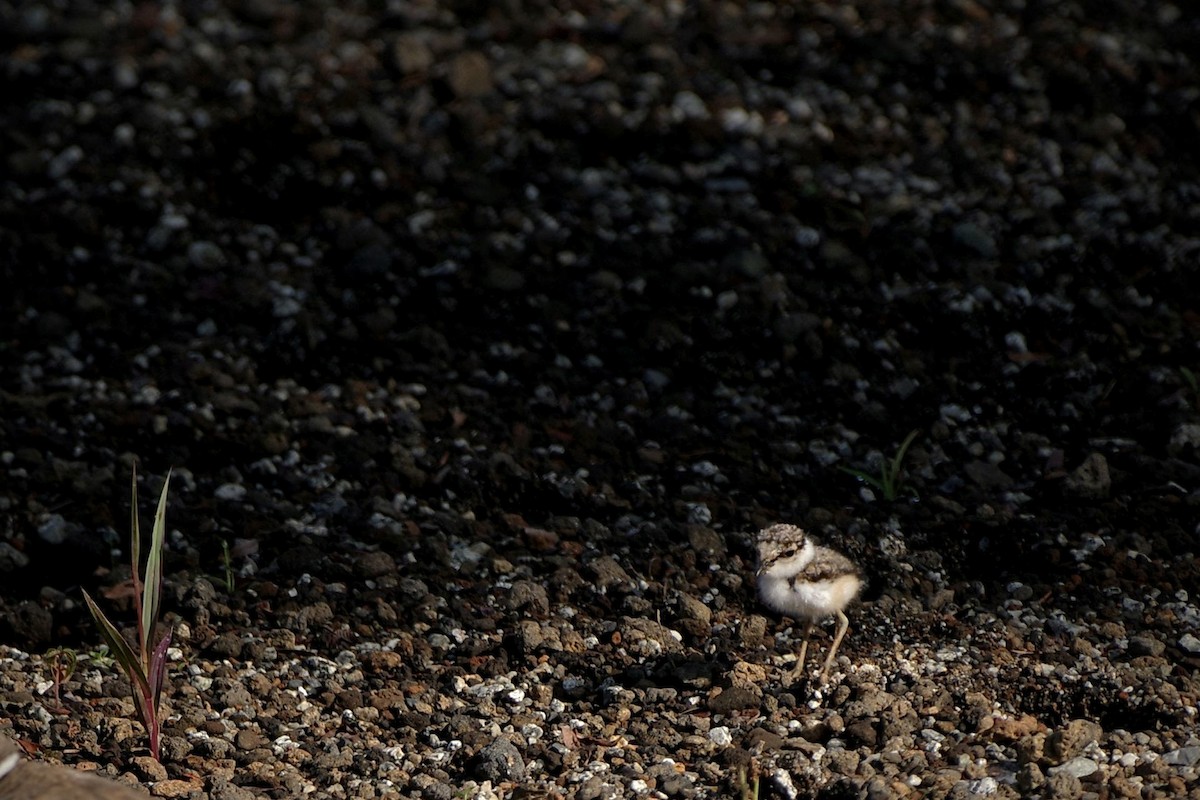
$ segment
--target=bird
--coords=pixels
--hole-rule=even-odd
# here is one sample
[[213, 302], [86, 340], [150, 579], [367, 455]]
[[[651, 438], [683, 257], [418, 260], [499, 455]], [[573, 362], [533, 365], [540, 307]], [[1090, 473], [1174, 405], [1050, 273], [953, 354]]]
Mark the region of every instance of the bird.
[[83, 797], [92, 800], [147, 800], [148, 794], [115, 781], [65, 766], [27, 761], [22, 758], [22, 750], [14, 740], [7, 736], [0, 735], [0, 800], [76, 800]]
[[843, 609], [860, 594], [865, 582], [862, 572], [850, 559], [834, 549], [819, 545], [799, 526], [780, 522], [760, 530], [756, 536], [758, 597], [764, 605], [779, 613], [805, 622], [805, 630], [796, 666], [789, 677], [792, 682], [802, 676], [811, 633], [815, 623], [830, 616], [836, 616], [838, 626], [820, 676], [821, 684], [825, 682], [839, 646], [849, 627], [849, 621]]

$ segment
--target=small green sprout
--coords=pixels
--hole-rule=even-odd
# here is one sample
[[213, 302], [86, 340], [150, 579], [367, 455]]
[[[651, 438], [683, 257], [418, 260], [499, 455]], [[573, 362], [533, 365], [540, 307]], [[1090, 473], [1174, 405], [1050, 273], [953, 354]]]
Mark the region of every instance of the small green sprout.
[[75, 672], [78, 661], [77, 653], [72, 649], [65, 647], [56, 647], [47, 651], [44, 658], [50, 669], [53, 685], [55, 704], [54, 713], [63, 714], [67, 712], [61, 701], [61, 687]]
[[740, 767], [737, 771], [737, 784], [739, 792], [739, 800], [758, 800], [760, 788], [760, 771], [757, 763], [752, 760], [749, 767]]
[[222, 557], [225, 587], [228, 594], [233, 595], [236, 585], [236, 574], [234, 568], [229, 544], [228, 540], [223, 539], [221, 544], [222, 546]]
[[105, 670], [110, 669], [116, 664], [116, 660], [111, 653], [108, 646], [102, 644], [90, 651], [84, 653], [79, 656], [79, 661], [83, 663], [96, 668]]
[[140, 538], [136, 470], [132, 482], [131, 545], [133, 595], [137, 620], [137, 642], [140, 649], [136, 652], [85, 591], [84, 598], [106, 644], [130, 681], [132, 696], [137, 713], [147, 732], [151, 754], [155, 760], [160, 760], [160, 697], [165, 675], [167, 653], [172, 637], [171, 629], [155, 642], [163, 578], [163, 555], [166, 526], [165, 518], [170, 472], [164, 481], [154, 520], [151, 540], [143, 579], [139, 577], [140, 559]]
[[1200, 381], [1192, 370], [1187, 367], [1180, 367], [1179, 371], [1185, 382], [1193, 392], [1193, 393], [1200, 392]]
[[[904, 488], [903, 463], [908, 450], [918, 434], [919, 430], [913, 429], [903, 441], [890, 462], [886, 461], [882, 464], [878, 477], [863, 470], [845, 467], [839, 467], [842, 471], [857, 478], [880, 492], [885, 500], [891, 502], [897, 499]], [[906, 490], [915, 497], [917, 493], [910, 488]]]
[[1178, 370], [1184, 382], [1190, 390], [1193, 400], [1193, 404], [1200, 409], [1200, 380], [1194, 371], [1186, 367], [1181, 366]]

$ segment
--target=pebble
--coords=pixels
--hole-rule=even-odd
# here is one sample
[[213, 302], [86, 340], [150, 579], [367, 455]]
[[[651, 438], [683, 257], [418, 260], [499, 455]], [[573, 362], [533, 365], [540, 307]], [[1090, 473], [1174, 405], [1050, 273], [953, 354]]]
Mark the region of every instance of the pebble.
[[1194, 767], [1200, 765], [1200, 745], [1192, 745], [1169, 751], [1163, 754], [1162, 759], [1164, 763], [1174, 766]]
[[1096, 500], [1108, 497], [1111, 490], [1112, 482], [1106, 458], [1101, 453], [1091, 453], [1086, 460], [1068, 476], [1064, 484], [1066, 492], [1071, 495], [1084, 499]]
[[1179, 638], [1178, 643], [1179, 647], [1186, 652], [1192, 655], [1200, 655], [1200, 638], [1189, 632], [1184, 634]]
[[1046, 741], [1046, 755], [1054, 764], [1061, 764], [1079, 755], [1086, 746], [1099, 740], [1103, 734], [1103, 730], [1100, 725], [1090, 720], [1082, 719], [1071, 720], [1064, 728], [1051, 732]]
[[39, 537], [48, 544], [61, 545], [67, 538], [70, 531], [70, 527], [64, 516], [57, 514], [52, 514], [40, 523], [37, 530]]
[[1084, 778], [1096, 772], [1099, 768], [1097, 762], [1090, 758], [1079, 756], [1067, 761], [1059, 766], [1050, 768], [1049, 773], [1051, 776], [1061, 773], [1066, 773], [1078, 778]]
[[475, 760], [475, 772], [479, 778], [497, 783], [505, 781], [522, 781], [526, 776], [526, 764], [519, 751], [513, 743], [506, 738], [499, 738], [481, 749]]
[[732, 743], [732, 738], [729, 727], [724, 726], [718, 726], [710, 729], [709, 734], [709, 739], [715, 744], [722, 747], [727, 746]]
[[231, 501], [241, 501], [247, 496], [247, 488], [240, 484], [227, 483], [219, 486], [214, 492], [214, 496], [220, 500]]

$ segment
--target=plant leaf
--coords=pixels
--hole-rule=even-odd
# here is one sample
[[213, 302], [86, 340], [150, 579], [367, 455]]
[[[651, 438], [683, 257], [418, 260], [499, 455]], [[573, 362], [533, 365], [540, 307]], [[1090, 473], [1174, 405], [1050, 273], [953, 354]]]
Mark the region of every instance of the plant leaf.
[[892, 464], [893, 475], [899, 476], [902, 463], [909, 448], [920, 431], [917, 429], [913, 429], [902, 442], [893, 459]]
[[164, 681], [165, 671], [167, 660], [167, 651], [170, 646], [172, 638], [172, 632], [168, 631], [159, 642], [152, 653], [149, 668], [149, 683], [155, 708], [159, 706], [159, 699]]
[[149, 685], [138, 657], [117, 629], [110, 622], [85, 590], [83, 596], [91, 614], [110, 651], [127, 675], [130, 681], [136, 701], [138, 695], [149, 695]]
[[863, 470], [840, 466], [840, 470], [881, 491], [885, 491], [885, 487], [881, 480], [873, 475]]
[[158, 615], [163, 580], [162, 563], [166, 524], [165, 520], [168, 492], [171, 474], [169, 469], [163, 485], [155, 515], [151, 541], [147, 561], [142, 601], [140, 605], [140, 642], [145, 666], [149, 672], [152, 662], [149, 647]]
[[142, 587], [140, 577], [140, 532], [136, 464], [132, 469], [131, 484], [131, 579], [135, 610], [139, 626], [138, 636], [141, 659], [144, 664], [146, 655], [144, 643], [145, 636], [141, 629], [142, 609]]

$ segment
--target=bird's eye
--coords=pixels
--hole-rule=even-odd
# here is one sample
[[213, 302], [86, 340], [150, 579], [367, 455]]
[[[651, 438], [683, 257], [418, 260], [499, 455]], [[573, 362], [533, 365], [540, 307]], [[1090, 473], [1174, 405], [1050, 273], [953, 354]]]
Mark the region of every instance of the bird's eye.
[[781, 557], [787, 559], [785, 558], [790, 558], [794, 556], [796, 552], [795, 548], [790, 548], [785, 550], [781, 553]]

